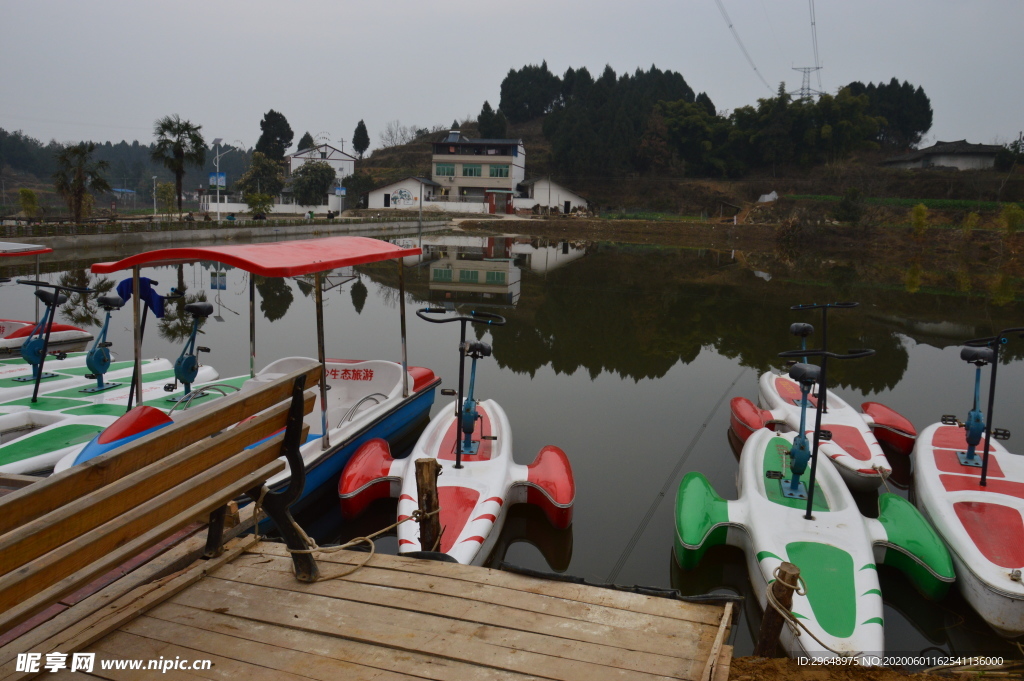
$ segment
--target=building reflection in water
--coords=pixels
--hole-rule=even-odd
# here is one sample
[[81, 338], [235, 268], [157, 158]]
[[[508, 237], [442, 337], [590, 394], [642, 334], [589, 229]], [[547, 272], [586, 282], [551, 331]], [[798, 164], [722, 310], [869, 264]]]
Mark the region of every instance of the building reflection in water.
[[586, 253], [584, 245], [566, 241], [554, 242], [538, 238], [506, 236], [491, 237], [459, 236], [425, 236], [420, 240], [401, 240], [400, 246], [421, 246], [423, 254], [404, 259], [406, 266], [424, 267], [428, 273], [428, 295], [431, 302], [454, 305], [464, 303], [485, 307], [514, 308], [518, 304], [521, 293], [522, 270], [526, 270], [542, 275], [581, 257]]

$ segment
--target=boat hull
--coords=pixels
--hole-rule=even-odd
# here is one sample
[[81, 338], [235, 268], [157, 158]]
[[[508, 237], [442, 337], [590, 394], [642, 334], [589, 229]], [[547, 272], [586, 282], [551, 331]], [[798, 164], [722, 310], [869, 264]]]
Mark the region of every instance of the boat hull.
[[998, 441], [992, 440], [986, 487], [980, 485], [980, 468], [962, 465], [956, 452], [966, 450], [964, 431], [956, 426], [934, 424], [923, 430], [913, 451], [917, 503], [947, 544], [954, 559], [963, 596], [991, 627], [1003, 636], [1014, 637], [1024, 634], [1024, 584], [1013, 576], [1015, 570], [1024, 570], [1024, 459], [1007, 451]]

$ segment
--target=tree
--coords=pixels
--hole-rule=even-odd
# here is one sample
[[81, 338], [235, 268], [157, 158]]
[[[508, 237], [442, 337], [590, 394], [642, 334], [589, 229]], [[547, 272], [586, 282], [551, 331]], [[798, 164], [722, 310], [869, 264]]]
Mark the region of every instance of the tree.
[[325, 196], [336, 180], [335, 171], [331, 165], [323, 161], [308, 161], [292, 173], [292, 187], [296, 203], [303, 206], [318, 205], [322, 203]]
[[152, 159], [174, 173], [178, 212], [182, 213], [182, 185], [186, 165], [193, 165], [201, 169], [206, 160], [206, 144], [200, 132], [202, 126], [184, 120], [176, 114], [157, 120], [153, 133], [157, 139], [151, 153]]
[[19, 203], [21, 211], [29, 218], [37, 217], [40, 212], [40, 208], [38, 204], [38, 200], [35, 192], [27, 188], [19, 188]]
[[277, 161], [283, 160], [285, 152], [290, 145], [294, 135], [292, 130], [283, 114], [271, 109], [264, 116], [260, 123], [261, 135], [255, 147], [255, 151], [258, 151]]
[[361, 160], [365, 151], [369, 148], [370, 140], [367, 129], [362, 118], [358, 123], [354, 131], [352, 140], [353, 148], [357, 153]]
[[293, 291], [284, 278], [271, 278], [255, 276], [255, 288], [260, 292], [260, 308], [267, 320], [273, 322], [285, 316], [294, 299]]
[[460, 130], [460, 125], [458, 121], [457, 120], [453, 120], [453, 122], [451, 126], [450, 131]]
[[357, 314], [361, 314], [361, 312], [364, 307], [368, 294], [368, 289], [359, 277], [353, 284], [350, 290], [350, 293], [354, 309], [356, 310]]
[[158, 203], [164, 212], [168, 213], [172, 212], [175, 206], [175, 201], [176, 197], [174, 184], [167, 182], [162, 182], [157, 185], [156, 195]]
[[310, 149], [314, 147], [315, 143], [310, 133], [306, 131], [298, 143], [297, 147], [297, 151], [301, 151], [305, 149]]
[[376, 184], [375, 179], [369, 174], [361, 171], [358, 171], [345, 177], [342, 182], [342, 186], [346, 188], [346, 205], [359, 205], [363, 196], [375, 188]]
[[559, 78], [551, 73], [545, 61], [539, 66], [527, 65], [518, 71], [511, 69], [501, 84], [499, 109], [504, 112], [510, 123], [522, 123], [541, 116], [551, 111], [561, 96], [562, 84]]
[[495, 112], [491, 107], [489, 102], [485, 101], [478, 117], [478, 128], [481, 138], [498, 139], [505, 138], [507, 134], [507, 121], [503, 113], [500, 111]]
[[911, 224], [915, 238], [919, 239], [923, 239], [926, 233], [928, 226], [928, 208], [923, 204], [916, 204], [911, 211]]
[[82, 142], [76, 145], [64, 147], [56, 156], [57, 169], [52, 177], [56, 191], [66, 201], [76, 223], [81, 221], [83, 215], [87, 213], [92, 204], [91, 192], [106, 192], [110, 190], [110, 186], [100, 173], [108, 168], [106, 161], [93, 161], [92, 156], [96, 148], [94, 142]]
[[279, 194], [285, 185], [285, 179], [281, 164], [273, 160], [263, 153], [257, 151], [252, 154], [249, 168], [242, 175], [235, 184], [235, 189], [244, 193], [255, 193], [268, 194], [272, 196]]
[[414, 126], [402, 126], [399, 120], [396, 119], [387, 123], [384, 130], [380, 133], [381, 147], [388, 148], [409, 143], [415, 139], [417, 132]]
[[250, 212], [254, 216], [260, 214], [265, 215], [270, 212], [274, 204], [274, 198], [272, 195], [252, 192], [243, 194], [243, 198]]

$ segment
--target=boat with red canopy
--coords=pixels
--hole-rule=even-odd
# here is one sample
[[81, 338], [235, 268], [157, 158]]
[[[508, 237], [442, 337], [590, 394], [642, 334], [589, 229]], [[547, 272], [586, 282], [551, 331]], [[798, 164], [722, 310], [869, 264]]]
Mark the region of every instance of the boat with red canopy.
[[[39, 299], [37, 294], [35, 322], [0, 318], [0, 358], [17, 356], [26, 340], [33, 336], [39, 323]], [[76, 326], [53, 323], [50, 318], [48, 344], [50, 350], [63, 353], [80, 351], [84, 349], [87, 343], [93, 339], [92, 334]], [[0, 259], [35, 256], [36, 264], [36, 280], [39, 280], [39, 256], [53, 252], [51, 248], [39, 245], [8, 242], [0, 242]], [[0, 282], [10, 281], [0, 277]], [[31, 369], [26, 364], [25, 369]]]
[[[294, 277], [312, 275], [316, 310], [317, 360], [324, 366], [315, 408], [305, 417], [311, 432], [301, 451], [306, 468], [304, 499], [311, 497], [320, 486], [335, 484], [348, 458], [362, 443], [374, 438], [397, 441], [426, 419], [433, 401], [435, 389], [441, 381], [429, 369], [407, 366], [403, 257], [418, 255], [420, 248], [404, 248], [376, 239], [351, 235], [308, 240], [161, 249], [134, 255], [115, 262], [95, 263], [91, 272], [104, 275], [131, 269], [134, 290], [139, 292], [141, 268], [200, 262], [222, 263], [261, 277]], [[401, 361], [326, 359], [323, 305], [324, 278], [334, 269], [389, 260], [398, 260]], [[254, 277], [249, 276], [249, 375], [195, 388], [179, 402], [184, 407], [169, 414], [148, 405], [136, 406], [81, 451], [71, 463], [78, 463], [108, 451], [146, 433], [178, 421], [192, 418], [216, 394], [251, 390], [311, 361], [305, 357], [284, 357], [256, 371], [255, 294]], [[132, 295], [136, 366], [141, 367], [140, 296]], [[267, 482], [271, 489], [288, 484], [289, 470]], [[141, 382], [135, 388], [142, 395]]]

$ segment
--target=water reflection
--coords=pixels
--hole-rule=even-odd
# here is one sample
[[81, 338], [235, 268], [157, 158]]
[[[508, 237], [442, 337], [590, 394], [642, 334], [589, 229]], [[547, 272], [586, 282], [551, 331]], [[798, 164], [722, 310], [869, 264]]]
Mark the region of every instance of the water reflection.
[[108, 295], [115, 285], [115, 281], [105, 276], [92, 275], [86, 269], [76, 268], [60, 274], [58, 281], [59, 285], [92, 289], [92, 293], [81, 293], [73, 292], [69, 293], [67, 302], [59, 308], [59, 316], [72, 325], [84, 328], [102, 325], [103, 317], [96, 302], [98, 297]]

